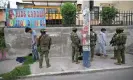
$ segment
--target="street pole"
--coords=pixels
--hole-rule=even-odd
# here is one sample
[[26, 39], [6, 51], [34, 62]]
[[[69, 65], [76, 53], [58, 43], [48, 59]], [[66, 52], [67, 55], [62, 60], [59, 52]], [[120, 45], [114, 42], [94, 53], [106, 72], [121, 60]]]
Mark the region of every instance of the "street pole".
[[90, 6], [89, 8], [90, 4], [89, 1], [85, 0], [83, 0], [82, 8], [83, 12], [83, 23], [82, 34], [82, 38], [83, 52], [83, 66], [87, 68], [91, 67], [90, 66]]

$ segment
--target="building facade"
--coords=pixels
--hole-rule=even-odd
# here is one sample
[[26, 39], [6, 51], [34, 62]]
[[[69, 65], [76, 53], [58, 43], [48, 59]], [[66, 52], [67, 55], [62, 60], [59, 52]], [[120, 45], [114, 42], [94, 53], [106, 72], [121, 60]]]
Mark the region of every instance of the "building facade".
[[[90, 13], [92, 13], [91, 16], [91, 24], [94, 25], [99, 25], [100, 23], [101, 18], [100, 20], [101, 16], [100, 18], [100, 11], [105, 7], [111, 7], [112, 6], [116, 8], [119, 12], [120, 13], [116, 16], [119, 16], [114, 19], [118, 21], [114, 21], [115, 24], [123, 24], [127, 25], [131, 23], [133, 24], [133, 1], [100, 1], [94, 0], [94, 7], [92, 12]], [[80, 24], [82, 24], [82, 22], [83, 18], [80, 14], [79, 18], [81, 19], [77, 20], [81, 22]], [[77, 0], [77, 4], [82, 4], [81, 1], [82, 0]], [[82, 14], [82, 11], [81, 12]]]

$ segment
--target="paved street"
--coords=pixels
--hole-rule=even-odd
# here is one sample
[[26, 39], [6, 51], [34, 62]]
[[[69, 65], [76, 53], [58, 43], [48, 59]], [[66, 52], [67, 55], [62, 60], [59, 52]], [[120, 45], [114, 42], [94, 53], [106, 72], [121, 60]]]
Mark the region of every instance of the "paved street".
[[113, 71], [99, 72], [93, 73], [81, 74], [71, 75], [57, 76], [43, 76], [34, 78], [24, 79], [20, 79], [23, 80], [133, 80], [133, 69], [126, 69], [124, 70], [117, 70]]

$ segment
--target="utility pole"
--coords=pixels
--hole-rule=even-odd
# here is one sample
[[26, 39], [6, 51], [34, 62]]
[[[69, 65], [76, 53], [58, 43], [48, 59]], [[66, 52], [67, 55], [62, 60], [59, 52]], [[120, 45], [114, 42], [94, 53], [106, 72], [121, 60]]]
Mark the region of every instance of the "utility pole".
[[84, 0], [83, 0], [82, 7], [83, 21], [82, 35], [82, 39], [83, 51], [83, 66], [87, 68], [91, 67], [90, 66], [90, 1]]
[[82, 40], [83, 52], [83, 66], [87, 68], [91, 67], [90, 66], [90, 54], [91, 56], [90, 49], [90, 13], [93, 9], [93, 6], [94, 0], [77, 0], [77, 7], [80, 12], [82, 9], [83, 21], [83, 26], [81, 32], [82, 36]]

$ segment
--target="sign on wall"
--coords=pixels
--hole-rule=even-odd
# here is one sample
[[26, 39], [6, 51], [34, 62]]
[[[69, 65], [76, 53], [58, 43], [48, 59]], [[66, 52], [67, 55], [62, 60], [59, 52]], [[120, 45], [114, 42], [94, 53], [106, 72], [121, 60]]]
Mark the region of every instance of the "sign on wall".
[[7, 9], [6, 12], [6, 24], [8, 28], [23, 28], [27, 27], [34, 28], [42, 28], [46, 27], [45, 11], [44, 9], [43, 9]]

